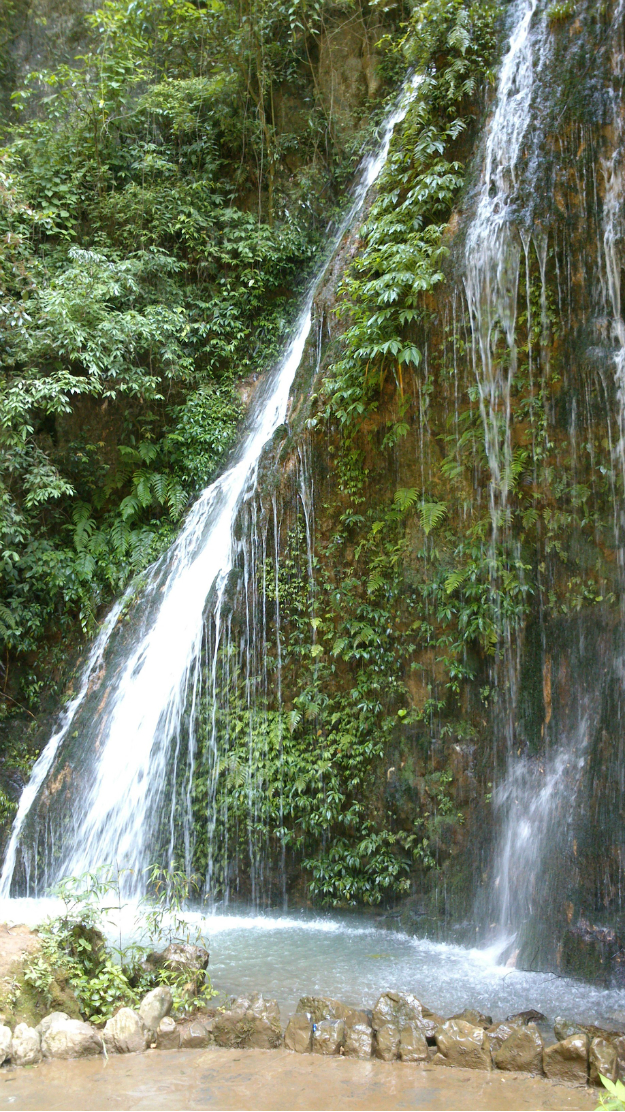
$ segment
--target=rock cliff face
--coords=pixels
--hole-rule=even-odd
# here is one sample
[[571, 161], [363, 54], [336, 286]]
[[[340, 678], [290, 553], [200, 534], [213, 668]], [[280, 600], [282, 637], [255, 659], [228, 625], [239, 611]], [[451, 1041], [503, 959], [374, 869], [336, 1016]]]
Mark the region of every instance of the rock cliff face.
[[[363, 672], [378, 666], [379, 717], [371, 710], [370, 729], [384, 741], [356, 795], [364, 804], [361, 818], [398, 836], [417, 833], [419, 853], [411, 842], [410, 893], [392, 914], [413, 929], [483, 937], [523, 926], [515, 960], [605, 981], [620, 980], [619, 933], [623, 932], [622, 747], [622, 394], [621, 375], [622, 105], [620, 88], [623, 12], [620, 4], [538, 5], [531, 16], [529, 120], [507, 194], [506, 231], [489, 282], [471, 301], [472, 232], [478, 214], [496, 98], [488, 93], [480, 124], [461, 139], [471, 170], [445, 233], [444, 282], [424, 297], [419, 323], [407, 330], [423, 356], [417, 366], [388, 360], [373, 400], [349, 429], [332, 399], [354, 303], [349, 283], [372, 230], [347, 236], [316, 298], [316, 327], [288, 424], [265, 467], [266, 488], [258, 510], [265, 554], [277, 553], [279, 616], [270, 595], [266, 634], [282, 655], [270, 663], [296, 734], [314, 719], [330, 763], [341, 756], [322, 704], [358, 698]], [[327, 863], [326, 893], [342, 902], [336, 875]], [[407, 162], [412, 154], [400, 135], [396, 140]], [[306, 672], [311, 651], [319, 677]], [[313, 627], [303, 633], [303, 612]]]
[[[625, 454], [625, 325], [622, 310], [624, 112], [622, 93], [624, 3], [518, 1], [500, 12], [498, 58], [492, 59], [492, 27], [478, 21], [490, 5], [455, 6], [469, 14], [435, 41], [421, 73], [422, 81], [368, 213], [345, 237], [316, 294], [313, 327], [287, 417], [263, 461], [257, 494], [242, 507], [238, 565], [227, 586], [232, 605], [220, 651], [209, 627], [205, 653], [206, 686], [192, 697], [196, 732], [181, 739], [192, 755], [171, 770], [189, 805], [184, 851], [218, 898], [250, 897], [262, 905], [283, 896], [335, 905], [378, 904], [409, 929], [467, 940], [517, 936], [509, 961], [620, 982], [623, 920], [623, 625], [622, 602]], [[346, 134], [376, 88], [377, 17], [371, 12], [332, 26], [319, 38], [314, 77], [339, 133]], [[276, 127], [299, 111], [294, 90], [276, 90]], [[426, 16], [446, 28], [452, 7], [441, 1]]]

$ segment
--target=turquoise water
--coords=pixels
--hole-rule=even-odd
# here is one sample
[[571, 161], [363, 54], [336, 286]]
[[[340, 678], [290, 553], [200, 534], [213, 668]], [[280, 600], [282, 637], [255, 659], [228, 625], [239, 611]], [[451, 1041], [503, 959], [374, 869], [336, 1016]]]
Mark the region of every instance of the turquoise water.
[[[205, 937], [210, 953], [210, 973], [214, 987], [224, 994], [258, 991], [278, 1000], [283, 1019], [294, 1011], [301, 994], [329, 995], [352, 1005], [371, 1007], [381, 992], [390, 989], [412, 992], [435, 1012], [447, 1017], [470, 1006], [499, 1019], [530, 1007], [544, 1013], [551, 1021], [557, 1014], [582, 1022], [625, 1026], [625, 990], [605, 990], [545, 972], [524, 972], [499, 963], [496, 949], [472, 949], [417, 938], [376, 926], [374, 920], [363, 915], [267, 914], [209, 914], [193, 911], [186, 914], [192, 936], [198, 930]], [[0, 920], [34, 925], [46, 915], [58, 913], [60, 906], [56, 901], [18, 899], [0, 902]], [[126, 905], [119, 921], [109, 914], [110, 938], [129, 941], [135, 932], [136, 907]]]

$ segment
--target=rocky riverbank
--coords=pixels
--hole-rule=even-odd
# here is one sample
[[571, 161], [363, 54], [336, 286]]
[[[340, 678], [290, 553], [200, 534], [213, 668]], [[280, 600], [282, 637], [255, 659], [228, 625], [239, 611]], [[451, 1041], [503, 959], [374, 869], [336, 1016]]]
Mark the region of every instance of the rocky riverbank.
[[58, 1011], [47, 1015], [35, 1028], [19, 1022], [13, 1030], [6, 1024], [0, 1025], [0, 1062], [17, 1066], [33, 1065], [45, 1059], [70, 1059], [141, 1053], [151, 1048], [171, 1050], [218, 1048], [272, 1050], [283, 1047], [294, 1053], [414, 1064], [545, 1076], [552, 1081], [578, 1085], [599, 1084], [600, 1073], [613, 1080], [625, 1076], [625, 1032], [580, 1025], [559, 1018], [554, 1022], [554, 1042], [544, 1039], [545, 1016], [530, 1010], [494, 1023], [491, 1017], [470, 1009], [446, 1019], [432, 1011], [411, 994], [389, 991], [381, 995], [371, 1010], [353, 1008], [337, 1000], [304, 995], [283, 1030], [278, 1003], [257, 994], [229, 999], [225, 1004], [189, 1018], [172, 1017], [172, 991], [165, 985], [148, 992], [136, 1010], [122, 1006], [101, 1029]]

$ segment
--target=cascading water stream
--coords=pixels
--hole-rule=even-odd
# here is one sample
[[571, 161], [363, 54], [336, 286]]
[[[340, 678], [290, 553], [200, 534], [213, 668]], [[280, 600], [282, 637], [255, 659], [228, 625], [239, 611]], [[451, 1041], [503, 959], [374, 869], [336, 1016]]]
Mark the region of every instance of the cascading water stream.
[[[502, 64], [495, 108], [489, 126], [475, 212], [466, 236], [465, 287], [472, 330], [473, 356], [490, 475], [491, 557], [494, 561], [496, 544], [507, 539], [507, 504], [513, 458], [511, 434], [511, 390], [517, 364], [517, 306], [520, 266], [524, 258], [527, 278], [527, 320], [532, 319], [529, 296], [530, 246], [536, 251], [542, 284], [541, 305], [543, 338], [546, 332], [545, 276], [549, 233], [533, 221], [531, 173], [546, 151], [537, 83], [553, 49], [546, 7], [540, 0], [522, 0], [518, 3], [509, 48]], [[501, 706], [500, 723], [508, 751], [505, 772], [493, 792], [499, 830], [486, 908], [478, 906], [476, 914], [503, 953], [523, 948], [524, 960], [531, 960], [530, 934], [539, 934], [541, 916], [559, 878], [555, 873], [575, 850], [576, 807], [593, 734], [597, 729], [601, 699], [601, 669], [592, 679], [587, 674], [590, 639], [580, 625], [577, 676], [569, 681], [572, 696], [566, 712], [551, 729], [551, 660], [545, 657], [543, 683], [546, 714], [542, 752], [528, 755], [517, 739], [518, 648], [522, 633], [500, 622], [504, 645], [499, 681]], [[623, 169], [622, 57], [616, 46], [611, 60], [616, 81], [612, 91], [613, 155], [602, 164], [606, 183], [603, 217], [605, 311], [611, 318], [620, 439], [615, 454], [625, 479], [625, 330], [620, 303]], [[625, 3], [618, 0], [610, 29], [613, 41], [618, 44]], [[528, 325], [530, 372], [531, 377], [531, 333]], [[616, 513], [622, 534], [622, 509]], [[616, 677], [619, 670], [603, 668]]]
[[[507, 507], [512, 475], [511, 392], [517, 365], [517, 308], [521, 260], [529, 274], [529, 251], [533, 244], [539, 261], [543, 288], [543, 333], [545, 328], [544, 294], [547, 241], [543, 229], [534, 226], [528, 170], [539, 162], [545, 138], [536, 89], [537, 79], [548, 62], [552, 47], [549, 24], [540, 0], [520, 0], [513, 10], [513, 25], [509, 46], [500, 70], [496, 102], [488, 127], [474, 213], [466, 234], [464, 283], [472, 334], [472, 361], [477, 383], [486, 454], [490, 470], [489, 498], [492, 529], [489, 557], [496, 578], [497, 545], [508, 542]], [[519, 664], [520, 630], [511, 627], [502, 613], [497, 624], [504, 644], [493, 679], [500, 692], [499, 728], [507, 750], [505, 773], [494, 791], [495, 811], [500, 829], [486, 911], [477, 911], [492, 938], [493, 929], [502, 949], [519, 939], [524, 924], [531, 916], [538, 876], [547, 846], [555, 843], [554, 824], [562, 824], [562, 801], [575, 795], [583, 766], [590, 712], [586, 705], [578, 707], [578, 718], [554, 747], [539, 759], [525, 756], [516, 746], [515, 725]]]
[[[217, 653], [226, 623], [223, 606], [227, 580], [238, 552], [235, 528], [240, 509], [253, 492], [262, 451], [286, 417], [290, 391], [310, 330], [313, 298], [328, 256], [309, 290], [299, 322], [282, 361], [266, 377], [256, 396], [242, 441], [228, 469], [204, 491], [191, 510], [181, 534], [164, 557], [153, 566], [128, 619], [122, 619], [126, 598], [112, 609], [96, 641], [77, 694], [39, 758], [21, 800], [3, 865], [0, 894], [7, 898], [19, 863], [26, 894], [36, 894], [62, 875], [79, 875], [106, 863], [123, 871], [125, 891], [136, 893], [142, 890], [156, 830], [170, 824], [170, 854], [178, 808], [186, 809], [174, 792], [166, 808], [166, 785], [176, 773], [182, 740], [187, 746], [186, 808], [188, 812], [194, 753], [194, 718], [200, 684], [200, 662], [207, 612], [211, 613], [214, 636], [211, 650], [214, 691]], [[359, 214], [367, 194], [386, 161], [393, 130], [405, 115], [417, 81], [410, 81], [386, 121], [378, 152], [365, 160], [350, 211], [331, 241], [329, 256]], [[215, 700], [211, 743], [215, 745]]]

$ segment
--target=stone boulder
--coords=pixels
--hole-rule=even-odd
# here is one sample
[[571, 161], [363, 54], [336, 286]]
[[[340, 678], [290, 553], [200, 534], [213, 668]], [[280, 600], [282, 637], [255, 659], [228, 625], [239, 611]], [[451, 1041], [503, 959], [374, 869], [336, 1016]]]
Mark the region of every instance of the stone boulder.
[[346, 1026], [344, 1049], [344, 1055], [351, 1058], [364, 1059], [372, 1058], [374, 1046], [374, 1034], [371, 1026], [367, 1023], [355, 1023], [350, 1026]]
[[213, 1025], [213, 1036], [217, 1045], [225, 1047], [238, 1047], [247, 1046], [262, 1049], [272, 1049], [282, 1044], [282, 1033], [278, 1003], [274, 1000], [265, 1000], [261, 994], [239, 997], [231, 1003], [230, 1007], [216, 1015]]
[[196, 1017], [193, 1019], [185, 1022], [179, 1025], [178, 1034], [179, 1046], [183, 1049], [197, 1049], [207, 1047], [215, 1042], [213, 1031], [215, 1020], [211, 1018]]
[[553, 1080], [585, 1085], [587, 1081], [589, 1040], [585, 1034], [575, 1034], [544, 1049], [543, 1057], [543, 1066], [546, 1076]]
[[385, 1023], [377, 1028], [375, 1034], [375, 1056], [385, 1061], [393, 1061], [399, 1057], [399, 1050], [401, 1033], [399, 1027], [392, 1023]]
[[310, 996], [304, 996], [299, 1001], [295, 1013], [306, 1013], [310, 1015], [314, 1024], [318, 1023], [323, 1020], [347, 1019], [354, 1010], [336, 999]]
[[146, 995], [139, 1006], [138, 1012], [146, 1028], [155, 1033], [162, 1019], [170, 1013], [173, 1006], [173, 997], [169, 986], [158, 986]]
[[163, 952], [153, 952], [145, 959], [156, 967], [166, 966], [176, 972], [192, 973], [205, 972], [209, 964], [209, 953], [204, 947], [187, 943], [173, 942]]
[[124, 1006], [111, 1018], [107, 1022], [104, 1028], [103, 1035], [104, 1043], [108, 1052], [117, 1053], [133, 1053], [145, 1051], [148, 1042], [149, 1034], [141, 1017], [137, 1012]]
[[94, 1056], [102, 1053], [103, 1047], [102, 1039], [96, 1030], [90, 1025], [79, 1020], [64, 1018], [58, 1018], [53, 1022], [48, 1024], [41, 1040], [43, 1058], [72, 1059]]
[[508, 1020], [498, 1023], [493, 1024], [486, 1029], [490, 1041], [491, 1051], [493, 1055], [498, 1051], [501, 1046], [522, 1024], [516, 1024]]
[[526, 1025], [531, 1022], [536, 1023], [547, 1021], [547, 1017], [541, 1012], [534, 1009], [528, 1009], [507, 1017], [505, 1022], [515, 1026]]
[[475, 1069], [486, 1070], [492, 1069], [492, 1064], [489, 1038], [485, 1030], [480, 1026], [475, 1026], [465, 1021], [452, 1019], [445, 1022], [436, 1032], [436, 1042], [438, 1050], [436, 1061], [440, 1057], [443, 1061], [437, 1063]]
[[429, 1054], [427, 1040], [421, 1029], [415, 1023], [408, 1023], [402, 1028], [400, 1033], [399, 1056], [402, 1061], [413, 1062], [427, 1062], [429, 1059]]
[[493, 1060], [496, 1067], [501, 1070], [529, 1072], [535, 1074], [542, 1074], [544, 1045], [540, 1032], [534, 1023], [530, 1023], [525, 1026], [516, 1028], [494, 1053]]
[[319, 1023], [315, 1023], [313, 1027], [312, 1048], [313, 1053], [329, 1056], [339, 1054], [345, 1042], [345, 1021], [341, 1019], [323, 1019]]
[[149, 953], [142, 964], [144, 969], [149, 973], [163, 967], [185, 976], [188, 982], [187, 986], [190, 992], [195, 993], [199, 992], [205, 982], [207, 969], [209, 962], [209, 953], [204, 947], [187, 943], [176, 942], [171, 944], [163, 951], [153, 951]]
[[58, 1021], [67, 1021], [70, 1017], [67, 1013], [60, 1011], [55, 1011], [45, 1016], [38, 1025], [36, 1028], [42, 1040], [44, 1035], [52, 1024]]
[[618, 1056], [616, 1047], [604, 1038], [594, 1038], [591, 1043], [589, 1052], [590, 1082], [597, 1085], [601, 1085], [600, 1075], [612, 1081], [616, 1081], [618, 1076]]
[[556, 1040], [563, 1041], [574, 1035], [582, 1035], [586, 1033], [581, 1025], [561, 1017], [554, 1018], [554, 1033]]
[[180, 1031], [174, 1020], [171, 1016], [166, 1016], [161, 1019], [156, 1032], [156, 1047], [163, 1050], [178, 1049], [180, 1046]]
[[409, 1023], [417, 1026], [427, 1039], [434, 1039], [436, 1031], [443, 1021], [439, 1016], [434, 1015], [412, 994], [404, 994], [392, 991], [388, 991], [380, 996], [374, 1007], [372, 1015], [372, 1027], [377, 1031], [386, 1024], [392, 1025], [400, 1031]]
[[0, 1065], [9, 1059], [10, 1059], [12, 1051], [12, 1033], [10, 1027], [4, 1024], [0, 1024]]
[[625, 1078], [625, 1036], [618, 1036], [611, 1041], [617, 1053], [617, 1071], [618, 1077], [622, 1079]]
[[312, 1051], [313, 1022], [310, 1013], [304, 1012], [297, 1012], [289, 1019], [284, 1036], [284, 1044], [287, 1049], [297, 1053], [308, 1053]]
[[12, 1047], [11, 1056], [13, 1064], [17, 1066], [26, 1066], [38, 1063], [42, 1060], [41, 1043], [39, 1033], [25, 1023], [20, 1023], [15, 1028], [12, 1038]]
[[450, 1018], [463, 1021], [478, 1027], [485, 1029], [493, 1025], [493, 1020], [491, 1016], [487, 1016], [475, 1009], [467, 1008]]

